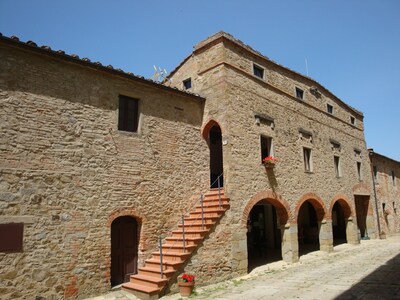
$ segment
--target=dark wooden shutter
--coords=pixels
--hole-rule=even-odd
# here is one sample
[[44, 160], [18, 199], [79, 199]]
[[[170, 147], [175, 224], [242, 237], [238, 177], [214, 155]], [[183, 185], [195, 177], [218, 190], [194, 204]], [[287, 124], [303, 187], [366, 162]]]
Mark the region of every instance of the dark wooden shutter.
[[139, 100], [125, 96], [119, 96], [119, 111], [118, 130], [133, 132], [137, 132], [138, 126], [138, 106]]
[[23, 223], [8, 223], [6, 224], [0, 224], [0, 251], [3, 252], [22, 252], [23, 250]]

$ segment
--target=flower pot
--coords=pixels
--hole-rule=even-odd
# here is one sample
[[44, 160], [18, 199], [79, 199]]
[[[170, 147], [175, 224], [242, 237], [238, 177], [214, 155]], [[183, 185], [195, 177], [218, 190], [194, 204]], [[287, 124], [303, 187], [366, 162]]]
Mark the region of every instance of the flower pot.
[[189, 297], [192, 292], [194, 288], [194, 282], [178, 282], [179, 287], [180, 289], [180, 293], [182, 297]]
[[273, 162], [264, 162], [264, 165], [266, 169], [273, 169], [275, 167], [275, 163]]

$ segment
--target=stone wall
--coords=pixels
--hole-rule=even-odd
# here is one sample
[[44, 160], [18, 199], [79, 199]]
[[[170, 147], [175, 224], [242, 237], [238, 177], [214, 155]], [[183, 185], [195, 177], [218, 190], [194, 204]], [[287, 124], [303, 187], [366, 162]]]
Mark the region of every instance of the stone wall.
[[[48, 299], [81, 298], [110, 290], [110, 225], [117, 216], [127, 215], [135, 217], [140, 224], [139, 266], [155, 249], [158, 236], [174, 228], [181, 215], [208, 187], [208, 148], [200, 133], [203, 115], [204, 99], [153, 84], [144, 84], [138, 80], [126, 78], [37, 51], [0, 43], [0, 223], [24, 222], [23, 251], [15, 253], [0, 253], [0, 295], [12, 299], [33, 299], [38, 296]], [[117, 131], [119, 94], [139, 99], [140, 120], [138, 134]]]
[[389, 235], [400, 233], [400, 220], [399, 216], [400, 212], [400, 178], [399, 180], [400, 172], [400, 163], [392, 159], [386, 157], [375, 152], [371, 151], [371, 165], [376, 168], [375, 186], [379, 213], [379, 218], [382, 232]]

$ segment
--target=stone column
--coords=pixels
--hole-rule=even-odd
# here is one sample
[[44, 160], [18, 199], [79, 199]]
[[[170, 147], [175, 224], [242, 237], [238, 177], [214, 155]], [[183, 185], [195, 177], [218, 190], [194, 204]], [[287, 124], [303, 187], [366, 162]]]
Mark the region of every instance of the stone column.
[[282, 257], [285, 262], [288, 262], [293, 263], [298, 261], [299, 259], [298, 235], [298, 231], [297, 224], [292, 224], [288, 223], [284, 225], [281, 225], [282, 245]]
[[358, 235], [358, 231], [357, 224], [354, 223], [353, 217], [349, 217], [346, 222], [346, 233], [347, 243], [352, 244], [358, 244], [360, 243]]
[[320, 250], [323, 251], [329, 252], [333, 251], [333, 235], [332, 226], [332, 222], [333, 221], [324, 219], [321, 223], [320, 228], [319, 238], [320, 246]]
[[236, 270], [239, 274], [246, 274], [248, 270], [248, 263], [247, 240], [247, 228], [236, 228], [232, 236], [232, 258], [233, 260], [232, 265]]

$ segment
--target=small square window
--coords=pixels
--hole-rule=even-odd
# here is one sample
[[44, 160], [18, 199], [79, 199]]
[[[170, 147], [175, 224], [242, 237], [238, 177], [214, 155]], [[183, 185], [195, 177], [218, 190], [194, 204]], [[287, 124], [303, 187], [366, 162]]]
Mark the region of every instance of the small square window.
[[334, 161], [335, 173], [336, 177], [341, 177], [341, 173], [340, 158], [339, 156], [334, 156]]
[[312, 162], [311, 149], [309, 148], [305, 148], [304, 146], [303, 151], [303, 155], [305, 171], [308, 172], [312, 172]]
[[264, 78], [264, 69], [261, 67], [254, 64], [253, 65], [253, 74], [258, 77], [262, 79]]
[[118, 130], [132, 132], [137, 132], [138, 126], [139, 115], [138, 110], [138, 106], [139, 100], [125, 96], [119, 95], [119, 113], [118, 126]]
[[301, 89], [297, 87], [296, 88], [296, 98], [303, 100], [304, 100], [304, 91]]
[[350, 121], [352, 125], [355, 125], [355, 118], [352, 116], [350, 116]]
[[184, 89], [187, 90], [191, 88], [192, 87], [192, 83], [191, 78], [189, 78], [183, 81], [183, 83]]
[[393, 171], [391, 171], [392, 178], [392, 182], [394, 186], [396, 185], [396, 181], [395, 172]]
[[266, 137], [261, 135], [260, 139], [261, 145], [261, 162], [263, 162], [263, 159], [269, 156], [273, 156], [273, 149], [272, 138], [270, 137]]
[[327, 112], [331, 114], [333, 114], [333, 106], [329, 104], [327, 104]]
[[23, 252], [23, 233], [24, 223], [7, 223], [5, 224], [0, 224], [0, 252]]

